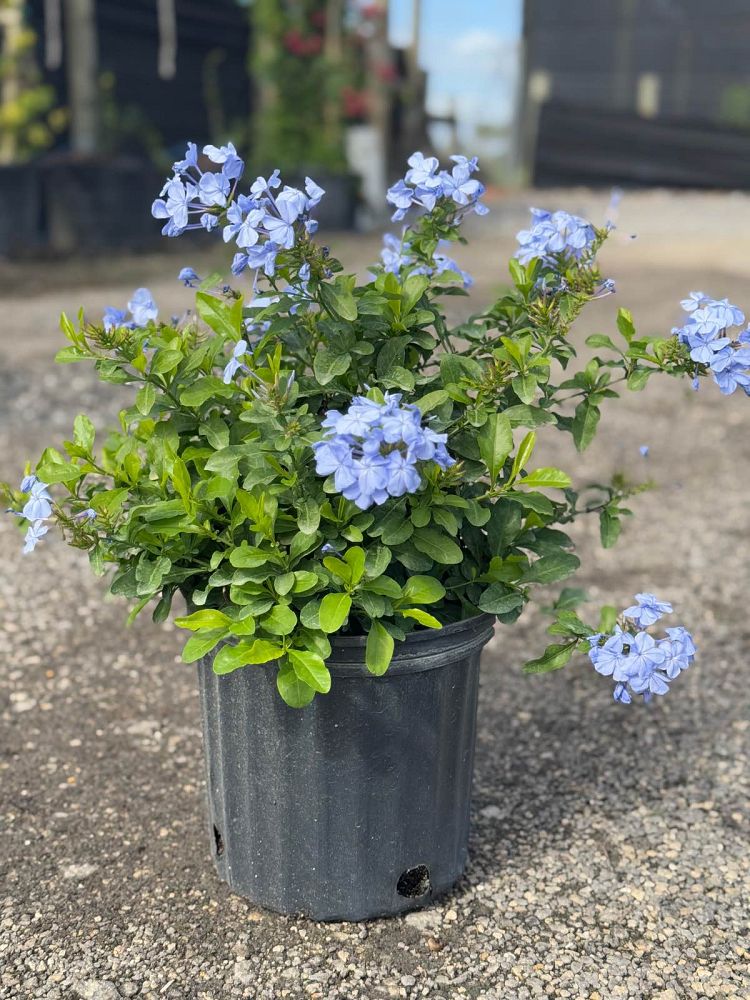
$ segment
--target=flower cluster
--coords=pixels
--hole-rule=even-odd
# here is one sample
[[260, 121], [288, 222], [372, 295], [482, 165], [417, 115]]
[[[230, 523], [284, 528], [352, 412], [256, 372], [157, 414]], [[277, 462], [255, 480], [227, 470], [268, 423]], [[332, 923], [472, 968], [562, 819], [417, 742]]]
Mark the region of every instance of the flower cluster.
[[232, 264], [232, 274], [239, 275], [247, 268], [262, 270], [269, 277], [275, 273], [276, 259], [279, 252], [294, 247], [300, 230], [312, 235], [317, 229], [317, 222], [310, 218], [311, 211], [318, 205], [325, 193], [310, 177], [305, 178], [305, 192], [285, 185], [277, 195], [273, 193], [281, 184], [278, 169], [268, 179], [259, 176], [251, 186], [249, 196], [241, 195], [230, 206], [227, 212], [227, 223], [223, 231], [224, 242], [234, 239], [240, 250], [235, 254]]
[[680, 303], [689, 316], [685, 325], [672, 331], [680, 342], [688, 346], [691, 360], [709, 369], [722, 394], [731, 395], [739, 386], [750, 396], [750, 345], [750, 332], [750, 328], [743, 329], [737, 336], [727, 336], [728, 328], [744, 326], [745, 318], [743, 312], [726, 299], [716, 300], [696, 290]]
[[152, 205], [152, 215], [156, 218], [166, 220], [162, 230], [163, 235], [175, 237], [190, 229], [204, 228], [208, 231], [214, 230], [219, 221], [218, 211], [226, 207], [244, 170], [244, 162], [238, 155], [232, 142], [218, 148], [212, 145], [203, 146], [203, 154], [213, 163], [221, 168], [217, 171], [203, 171], [198, 164], [198, 151], [196, 143], [190, 142], [187, 146], [185, 158], [173, 164], [173, 176], [165, 184], [158, 199]]
[[[267, 178], [259, 176], [250, 186], [248, 194], [237, 194], [237, 186], [244, 170], [244, 164], [231, 143], [221, 147], [205, 146], [202, 152], [211, 162], [221, 166], [219, 171], [202, 171], [198, 164], [198, 151], [195, 143], [189, 143], [185, 158], [173, 165], [174, 176], [168, 181], [152, 207], [153, 217], [167, 220], [161, 232], [168, 236], [178, 236], [188, 230], [201, 228], [211, 231], [221, 224], [223, 238], [226, 243], [233, 241], [238, 248], [230, 268], [235, 277], [248, 268], [257, 271], [262, 270], [269, 278], [275, 274], [278, 252], [294, 248], [299, 232], [315, 233], [318, 223], [309, 216], [326, 192], [309, 177], [305, 178], [305, 191], [282, 184], [277, 169]], [[190, 268], [181, 271], [180, 279], [190, 285], [196, 278]]]
[[655, 639], [645, 630], [673, 610], [671, 604], [659, 601], [653, 594], [644, 593], [635, 595], [636, 604], [622, 612], [623, 625], [616, 625], [613, 632], [607, 636], [598, 633], [589, 637], [589, 657], [597, 672], [615, 680], [614, 700], [626, 704], [631, 703], [633, 694], [641, 694], [647, 703], [655, 695], [665, 695], [669, 689], [669, 683], [692, 664], [696, 650], [692, 635], [683, 626], [666, 628], [666, 638]]
[[383, 504], [388, 498], [416, 492], [422, 483], [418, 462], [433, 461], [444, 470], [455, 463], [446, 448], [447, 435], [437, 433], [422, 425], [421, 413], [415, 405], [400, 405], [401, 394], [385, 394], [383, 403], [361, 396], [355, 397], [347, 412], [329, 411], [322, 424], [326, 432], [325, 439], [313, 445], [317, 474], [325, 476], [333, 475], [335, 489], [364, 510], [375, 504]]
[[416, 206], [432, 212], [440, 200], [452, 201], [458, 209], [454, 222], [458, 223], [467, 214], [474, 212], [479, 215], [487, 214], [489, 209], [479, 201], [485, 190], [484, 185], [471, 175], [479, 169], [477, 159], [457, 155], [450, 157], [454, 164], [452, 171], [441, 170], [437, 157], [426, 157], [420, 152], [415, 152], [408, 160], [409, 169], [403, 177], [387, 191], [387, 202], [396, 208], [391, 221], [401, 221], [412, 207]]
[[461, 269], [458, 263], [439, 249], [448, 241], [441, 241], [433, 254], [433, 267], [426, 264], [416, 265], [416, 259], [411, 252], [411, 244], [400, 239], [395, 235], [388, 233], [383, 236], [383, 247], [381, 251], [381, 259], [385, 271], [389, 273], [398, 274], [403, 270], [408, 269], [411, 274], [421, 274], [431, 277], [436, 277], [448, 272], [458, 274], [465, 288], [470, 288], [473, 284], [473, 279], [471, 275]]
[[524, 265], [535, 259], [539, 259], [546, 263], [551, 263], [560, 258], [566, 261], [573, 259], [578, 261], [588, 252], [595, 242], [596, 234], [593, 226], [584, 219], [563, 211], [550, 212], [543, 210], [531, 208], [532, 224], [529, 229], [520, 231], [516, 236], [520, 247], [514, 256]]
[[147, 288], [137, 288], [127, 305], [127, 310], [121, 310], [115, 307], [107, 307], [103, 313], [102, 325], [107, 332], [117, 328], [138, 329], [147, 326], [149, 322], [156, 321], [159, 311], [151, 293]]
[[[27, 554], [33, 551], [41, 538], [46, 535], [49, 529], [46, 522], [53, 517], [52, 497], [49, 491], [49, 484], [42, 481], [34, 474], [27, 474], [22, 480], [19, 487], [20, 493], [25, 494], [27, 499], [20, 511], [10, 509], [6, 512], [30, 522], [25, 535], [23, 553]], [[79, 524], [92, 521], [98, 516], [92, 508], [88, 507], [71, 517], [73, 522]]]

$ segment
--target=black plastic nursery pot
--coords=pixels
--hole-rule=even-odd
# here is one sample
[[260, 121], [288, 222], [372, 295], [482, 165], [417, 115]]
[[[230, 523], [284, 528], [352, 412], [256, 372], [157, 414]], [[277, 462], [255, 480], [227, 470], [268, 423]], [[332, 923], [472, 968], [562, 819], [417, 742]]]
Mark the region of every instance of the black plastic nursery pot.
[[219, 677], [212, 672], [212, 655], [198, 663], [206, 761], [211, 848], [218, 873], [235, 892], [268, 909], [317, 919], [355, 921], [420, 908], [453, 885], [466, 868], [480, 656], [493, 631], [493, 616], [483, 615], [435, 631], [414, 633], [398, 646], [387, 674], [374, 678], [365, 668], [363, 638], [340, 638], [327, 662], [332, 675], [332, 690], [302, 710], [289, 708], [277, 694], [275, 666], [247, 667]]

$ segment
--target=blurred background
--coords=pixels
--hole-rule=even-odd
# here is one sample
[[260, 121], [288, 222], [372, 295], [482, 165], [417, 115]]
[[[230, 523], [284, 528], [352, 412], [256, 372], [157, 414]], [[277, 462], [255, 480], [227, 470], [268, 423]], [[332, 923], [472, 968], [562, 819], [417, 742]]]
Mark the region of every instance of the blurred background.
[[9, 0], [0, 0], [0, 258], [144, 247], [159, 240], [148, 210], [161, 179], [189, 141], [221, 143], [231, 140], [257, 171], [278, 165], [290, 180], [310, 172], [329, 191], [321, 221], [331, 229], [365, 228], [385, 216], [383, 193], [415, 148], [446, 155], [459, 150], [479, 155], [485, 181], [502, 193], [524, 185], [619, 185], [741, 189], [747, 185], [750, 138], [750, 7], [745, 0], [602, 0], [465, 0], [458, 6], [451, 0]]

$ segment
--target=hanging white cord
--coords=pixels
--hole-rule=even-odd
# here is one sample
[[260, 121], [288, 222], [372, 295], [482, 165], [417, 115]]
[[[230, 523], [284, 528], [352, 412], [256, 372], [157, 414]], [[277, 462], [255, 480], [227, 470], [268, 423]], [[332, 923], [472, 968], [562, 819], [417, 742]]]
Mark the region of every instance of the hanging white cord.
[[172, 79], [176, 74], [177, 40], [177, 28], [175, 4], [175, 0], [157, 0], [159, 36], [158, 65], [158, 74], [161, 79]]
[[61, 0], [44, 0], [44, 26], [45, 48], [45, 67], [49, 70], [59, 69], [62, 64], [62, 55], [63, 49], [61, 23]]

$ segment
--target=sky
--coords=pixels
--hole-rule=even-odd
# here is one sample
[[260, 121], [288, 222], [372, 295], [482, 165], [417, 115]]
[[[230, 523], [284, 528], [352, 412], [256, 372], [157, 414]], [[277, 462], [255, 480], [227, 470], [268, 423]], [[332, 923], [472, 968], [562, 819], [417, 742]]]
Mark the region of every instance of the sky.
[[[487, 138], [487, 125], [495, 130], [511, 124], [515, 105], [522, 24], [523, 0], [423, 0], [419, 51], [421, 64], [428, 74], [428, 110], [434, 114], [456, 113], [461, 141], [479, 141], [484, 133], [482, 144], [491, 153], [501, 154], [505, 144], [502, 140]], [[406, 45], [411, 41], [413, 0], [389, 0], [389, 34], [394, 45]]]

